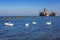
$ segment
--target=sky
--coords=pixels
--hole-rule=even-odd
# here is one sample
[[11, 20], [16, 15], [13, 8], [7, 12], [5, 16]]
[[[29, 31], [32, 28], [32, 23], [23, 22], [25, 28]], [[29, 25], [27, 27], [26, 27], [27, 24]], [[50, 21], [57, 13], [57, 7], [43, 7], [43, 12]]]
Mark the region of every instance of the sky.
[[60, 0], [0, 0], [0, 16], [38, 16], [40, 11], [41, 13], [45, 7], [46, 8], [47, 8], [49, 12], [56, 12], [59, 16], [60, 14], [59, 15], [60, 11]]

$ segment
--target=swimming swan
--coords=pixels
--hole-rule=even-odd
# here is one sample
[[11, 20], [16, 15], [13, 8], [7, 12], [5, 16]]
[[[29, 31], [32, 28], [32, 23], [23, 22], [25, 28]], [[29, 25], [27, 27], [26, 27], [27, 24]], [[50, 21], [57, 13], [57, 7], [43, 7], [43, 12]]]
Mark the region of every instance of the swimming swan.
[[33, 21], [32, 24], [36, 24], [38, 23]]
[[45, 23], [48, 25], [51, 25], [51, 21]]
[[13, 26], [14, 24], [10, 22], [8, 23], [3, 23], [7, 26]]
[[26, 23], [25, 26], [28, 27], [29, 25], [29, 23]]

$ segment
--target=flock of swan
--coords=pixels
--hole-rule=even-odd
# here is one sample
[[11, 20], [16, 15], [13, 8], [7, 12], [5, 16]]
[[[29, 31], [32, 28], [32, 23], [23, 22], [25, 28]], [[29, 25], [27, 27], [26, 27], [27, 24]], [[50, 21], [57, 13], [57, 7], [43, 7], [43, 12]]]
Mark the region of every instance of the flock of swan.
[[[4, 23], [5, 26], [13, 26], [14, 24], [10, 22], [8, 23]], [[46, 24], [47, 25], [51, 25], [51, 21], [47, 21]], [[32, 20], [32, 24], [35, 25], [38, 23], [34, 21], [33, 22]], [[29, 25], [29, 23], [25, 23], [25, 26], [28, 27]]]

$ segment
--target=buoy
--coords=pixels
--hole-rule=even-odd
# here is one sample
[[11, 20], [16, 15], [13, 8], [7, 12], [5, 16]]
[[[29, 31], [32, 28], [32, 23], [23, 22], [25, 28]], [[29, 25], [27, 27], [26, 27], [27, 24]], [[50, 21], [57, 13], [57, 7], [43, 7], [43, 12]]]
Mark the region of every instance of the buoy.
[[29, 25], [29, 23], [26, 23], [25, 26], [28, 27]]
[[14, 24], [10, 22], [8, 23], [3, 23], [7, 26], [13, 26]]
[[33, 21], [32, 24], [37, 24], [37, 22]]
[[48, 25], [51, 25], [51, 21], [45, 23]]

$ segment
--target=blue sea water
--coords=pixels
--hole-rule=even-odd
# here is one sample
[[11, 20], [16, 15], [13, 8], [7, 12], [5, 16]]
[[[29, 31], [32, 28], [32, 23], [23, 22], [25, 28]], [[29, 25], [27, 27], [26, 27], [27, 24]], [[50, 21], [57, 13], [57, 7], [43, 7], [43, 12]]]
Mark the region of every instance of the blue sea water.
[[[9, 16], [1, 16], [0, 17], [0, 40], [60, 40], [60, 17], [58, 16], [45, 17], [35, 16], [37, 17], [33, 16], [22, 16], [21, 18], [21, 16], [18, 18], [17, 18], [14, 16], [11, 17], [14, 19], [9, 19]], [[10, 22], [14, 24], [14, 26], [6, 26], [3, 24], [7, 22]], [[46, 25], [46, 21], [47, 22], [50, 21], [51, 21], [52, 24], [50, 25]], [[33, 25], [32, 22], [33, 21], [37, 22], [37, 24]], [[24, 25], [27, 23], [29, 23], [29, 26], [27, 27]], [[7, 17], [8, 17], [8, 21], [7, 18]]]

